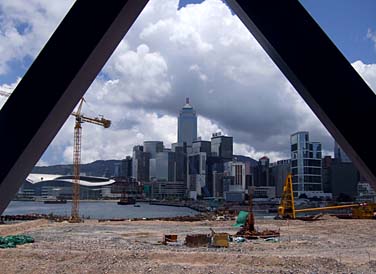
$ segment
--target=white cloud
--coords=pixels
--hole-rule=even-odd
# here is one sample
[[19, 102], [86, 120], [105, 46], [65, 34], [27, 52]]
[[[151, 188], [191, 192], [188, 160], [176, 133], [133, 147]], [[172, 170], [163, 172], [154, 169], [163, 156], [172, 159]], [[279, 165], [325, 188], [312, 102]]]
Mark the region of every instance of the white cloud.
[[73, 0], [61, 0], [57, 1], [41, 0], [2, 0], [0, 3], [0, 75], [5, 74], [10, 71], [10, 62], [21, 61], [27, 57], [34, 59], [55, 29], [73, 3]]
[[0, 85], [0, 91], [2, 91], [2, 93], [0, 97], [0, 110], [5, 103], [11, 94], [18, 84], [21, 79], [22, 78], [18, 78], [15, 83], [9, 84], [4, 84]]
[[365, 64], [361, 61], [357, 61], [352, 64], [354, 68], [360, 75], [363, 79], [376, 94], [376, 64]]
[[227, 135], [227, 132], [217, 124], [211, 120], [199, 115], [198, 118], [198, 137], [201, 137], [202, 140], [210, 140], [211, 136], [212, 138], [212, 133], [216, 133], [220, 132], [225, 135]]
[[[327, 131], [240, 21], [221, 0], [207, 0], [200, 4], [191, 4], [177, 11], [178, 0], [151, 0], [104, 68], [102, 73], [94, 82], [85, 96], [88, 103], [84, 105], [83, 112], [90, 117], [100, 114], [113, 121], [110, 129], [88, 124], [83, 124], [82, 161], [89, 162], [98, 159], [120, 159], [131, 153], [132, 147], [146, 140], [163, 140], [166, 146], [176, 141], [177, 116], [185, 97], [189, 97], [198, 114], [198, 132], [202, 139], [210, 139], [212, 133], [220, 131], [234, 137], [234, 152], [257, 158], [266, 155], [273, 160], [289, 157], [289, 135], [300, 130], [310, 130], [312, 140], [324, 142], [324, 149], [331, 152], [333, 142]], [[36, 55], [73, 1], [2, 0], [0, 7], [6, 11], [5, 25], [0, 27], [0, 48], [6, 56], [0, 55], [0, 74], [9, 71], [9, 61]], [[43, 163], [72, 163], [73, 128], [74, 120], [71, 116], [60, 131], [42, 159]], [[352, 64], [375, 90], [376, 84], [376, 65], [366, 65], [359, 61]], [[26, 23], [31, 28], [25, 33], [20, 33], [16, 27], [18, 21]], [[12, 35], [5, 36], [3, 29], [13, 31]], [[13, 39], [17, 45], [16, 49], [11, 48]]]
[[111, 96], [102, 99], [104, 99], [111, 103], [121, 104], [122, 103], [131, 103], [132, 101], [149, 102], [157, 101], [161, 98], [168, 95], [171, 91], [171, 85], [168, 76], [168, 67], [163, 57], [159, 52], [151, 52], [148, 46], [144, 44], [140, 44], [135, 51], [132, 51], [124, 41], [119, 46], [107, 65], [104, 71], [112, 78], [117, 80], [110, 82], [112, 87]]
[[[176, 130], [177, 123], [176, 118], [166, 115], [159, 116], [155, 113], [151, 113], [140, 110], [136, 110], [130, 112], [122, 113], [122, 115], [113, 114], [110, 118], [112, 122], [113, 126], [107, 129], [94, 125], [86, 123], [82, 124], [82, 162], [85, 163], [100, 159], [121, 159], [130, 154], [134, 145], [141, 144], [145, 141], [150, 140], [162, 140], [166, 146], [171, 146], [171, 143], [176, 142]], [[59, 151], [63, 151], [63, 162], [68, 163], [72, 162], [73, 142], [73, 116], [66, 124], [55, 139], [50, 147], [60, 147]], [[92, 117], [91, 112], [85, 112], [85, 104], [82, 110], [86, 115]], [[127, 125], [127, 121], [131, 121], [132, 125]], [[120, 128], [122, 123], [124, 123], [124, 128]], [[122, 118], [127, 117], [125, 122]], [[110, 116], [104, 116], [107, 118]]]
[[256, 151], [255, 148], [247, 144], [242, 144], [234, 143], [234, 154], [237, 155], [242, 155], [247, 156], [253, 158], [257, 160], [263, 157], [263, 156], [267, 156], [270, 160], [271, 162], [286, 158], [286, 154], [279, 152], [272, 152]]
[[376, 50], [376, 32], [372, 31], [373, 30], [369, 28], [367, 32], [367, 33], [366, 37], [374, 43], [374, 46]]
[[206, 76], [203, 72], [202, 74], [200, 67], [196, 64], [195, 65], [191, 65], [189, 68], [189, 72], [190, 71], [197, 73], [198, 77], [203, 81], [207, 81], [208, 79], [207, 74]]

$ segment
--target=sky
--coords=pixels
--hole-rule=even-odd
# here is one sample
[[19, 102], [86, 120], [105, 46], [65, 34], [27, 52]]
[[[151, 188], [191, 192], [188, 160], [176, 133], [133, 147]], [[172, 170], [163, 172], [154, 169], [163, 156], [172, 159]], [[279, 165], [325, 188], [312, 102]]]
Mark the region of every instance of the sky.
[[[167, 148], [177, 140], [177, 116], [185, 101], [188, 96], [198, 115], [198, 134], [205, 140], [209, 140], [212, 133], [218, 131], [234, 137], [234, 153], [248, 156], [258, 159], [266, 155], [273, 161], [290, 157], [289, 135], [297, 131], [309, 131], [311, 140], [322, 142], [325, 156], [333, 153], [333, 139], [283, 75], [236, 16], [222, 0], [151, 0], [117, 48], [85, 95], [86, 103], [83, 107], [83, 114], [92, 117], [102, 115], [113, 122], [108, 130], [92, 124], [83, 124], [82, 162], [89, 162], [100, 159], [122, 159], [131, 154], [133, 146], [148, 140], [162, 140]], [[73, 4], [74, 0], [0, 0], [0, 89], [10, 91], [14, 89], [55, 29]], [[376, 11], [376, 0], [300, 0], [306, 8], [372, 89], [376, 90]], [[37, 165], [46, 165], [71, 163], [73, 156], [73, 135], [74, 119], [70, 116]], [[0, 97], [0, 105], [4, 104], [6, 97]]]

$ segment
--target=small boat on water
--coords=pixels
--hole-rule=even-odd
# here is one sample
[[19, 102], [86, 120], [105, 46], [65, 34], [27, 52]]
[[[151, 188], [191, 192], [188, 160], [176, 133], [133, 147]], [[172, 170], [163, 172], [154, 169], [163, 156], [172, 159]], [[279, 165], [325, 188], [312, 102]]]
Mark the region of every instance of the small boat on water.
[[130, 205], [132, 204], [136, 206], [135, 203], [136, 205], [136, 200], [134, 198], [128, 197], [124, 197], [126, 198], [121, 198], [119, 202], [118, 201], [118, 205]]
[[44, 204], [65, 204], [68, 202], [64, 199], [56, 199], [54, 200], [46, 200], [45, 199]]
[[140, 207], [140, 205], [138, 204], [134, 204], [134, 207]]

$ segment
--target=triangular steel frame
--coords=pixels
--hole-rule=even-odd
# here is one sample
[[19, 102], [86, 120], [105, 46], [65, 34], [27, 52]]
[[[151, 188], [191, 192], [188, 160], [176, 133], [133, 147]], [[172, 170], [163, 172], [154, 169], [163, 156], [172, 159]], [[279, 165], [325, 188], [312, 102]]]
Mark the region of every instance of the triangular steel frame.
[[[77, 0], [73, 6], [31, 66], [0, 112], [0, 140], [2, 148], [0, 156], [0, 214], [3, 212], [25, 179], [60, 129], [70, 114], [149, 0], [121, 0], [101, 1]], [[226, 0], [229, 5], [255, 37], [351, 159], [360, 171], [372, 185], [376, 188], [376, 162], [373, 158], [376, 154], [376, 147], [370, 130], [376, 117], [376, 104], [375, 95], [297, 0], [276, 1], [272, 0]]]

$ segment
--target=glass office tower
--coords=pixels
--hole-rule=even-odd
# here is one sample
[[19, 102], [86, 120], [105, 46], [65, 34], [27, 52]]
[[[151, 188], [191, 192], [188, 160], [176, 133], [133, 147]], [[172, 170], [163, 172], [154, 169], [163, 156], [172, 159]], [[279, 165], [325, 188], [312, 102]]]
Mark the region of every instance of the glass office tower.
[[189, 98], [186, 98], [186, 103], [181, 110], [179, 114], [178, 121], [178, 143], [182, 143], [184, 142], [188, 145], [186, 146], [191, 146], [193, 141], [197, 139], [197, 118], [196, 113], [192, 106], [190, 105]]
[[321, 168], [322, 170], [321, 162], [322, 160], [321, 143], [317, 142], [309, 142], [309, 132], [298, 132], [291, 135], [291, 167], [294, 196], [298, 197], [303, 194], [309, 198], [315, 196], [320, 197], [322, 193], [322, 177]]

